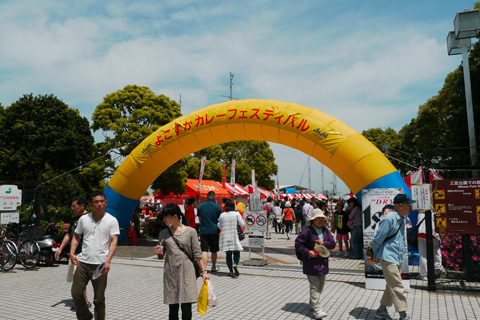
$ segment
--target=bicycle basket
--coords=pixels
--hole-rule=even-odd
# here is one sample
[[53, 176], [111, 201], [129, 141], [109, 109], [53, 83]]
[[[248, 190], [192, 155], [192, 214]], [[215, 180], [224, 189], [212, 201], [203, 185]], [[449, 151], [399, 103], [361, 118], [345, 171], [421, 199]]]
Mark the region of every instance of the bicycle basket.
[[29, 239], [42, 237], [45, 231], [41, 226], [30, 226], [23, 230], [22, 234], [23, 238], [29, 238]]

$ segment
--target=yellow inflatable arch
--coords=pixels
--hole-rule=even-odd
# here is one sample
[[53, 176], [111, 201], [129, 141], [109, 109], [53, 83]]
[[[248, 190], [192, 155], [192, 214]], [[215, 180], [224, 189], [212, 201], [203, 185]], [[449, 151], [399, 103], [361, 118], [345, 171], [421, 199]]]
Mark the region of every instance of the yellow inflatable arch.
[[331, 169], [355, 194], [360, 195], [361, 189], [368, 187], [401, 187], [408, 191], [407, 186], [395, 168], [378, 149], [359, 133], [339, 120], [318, 110], [294, 103], [289, 103], [272, 100], [251, 99], [227, 102], [209, 106], [177, 119], [162, 127], [141, 142], [121, 164], [109, 182], [105, 192], [108, 202], [107, 211], [117, 217], [121, 228], [126, 228], [139, 199], [156, 178], [165, 170], [179, 160], [192, 153], [213, 145], [238, 140], [260, 140], [282, 144], [299, 150], [313, 157]]

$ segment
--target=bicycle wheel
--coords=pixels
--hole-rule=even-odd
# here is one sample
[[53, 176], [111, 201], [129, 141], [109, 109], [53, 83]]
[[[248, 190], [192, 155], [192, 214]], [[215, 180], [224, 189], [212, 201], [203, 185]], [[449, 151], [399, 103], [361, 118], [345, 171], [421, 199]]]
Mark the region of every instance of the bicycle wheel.
[[2, 267], [5, 271], [7, 271], [11, 269], [15, 266], [16, 262], [17, 248], [14, 242], [10, 240], [5, 240], [2, 245], [3, 256]]
[[0, 267], [1, 271], [3, 271], [3, 267], [4, 255], [3, 251], [0, 245]]
[[18, 249], [18, 256], [21, 263], [25, 268], [34, 268], [38, 262], [39, 258], [40, 249], [37, 243], [32, 240], [26, 240], [22, 241]]

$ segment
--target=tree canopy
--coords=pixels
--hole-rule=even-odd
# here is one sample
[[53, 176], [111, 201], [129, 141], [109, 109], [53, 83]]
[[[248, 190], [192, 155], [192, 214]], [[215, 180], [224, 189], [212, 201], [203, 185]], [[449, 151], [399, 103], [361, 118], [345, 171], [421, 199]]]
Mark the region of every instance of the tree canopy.
[[232, 160], [235, 159], [235, 181], [243, 186], [251, 183], [251, 170], [255, 168], [256, 184], [270, 190], [275, 187], [275, 182], [271, 177], [278, 173], [278, 167], [275, 163], [275, 157], [268, 143], [264, 141], [235, 141], [209, 147], [194, 154], [194, 158], [198, 159], [190, 162], [190, 167], [187, 166], [188, 177], [198, 179], [200, 167], [200, 160], [202, 156], [207, 156], [207, 160], [204, 175], [204, 179], [212, 179], [217, 181], [221, 181], [223, 171], [222, 166], [224, 161], [226, 164], [227, 180], [230, 180], [228, 174], [231, 170]]
[[[89, 122], [85, 117], [81, 117], [78, 110], [68, 107], [63, 101], [52, 95], [42, 95], [34, 96], [28, 93], [6, 108], [0, 108], [0, 153], [2, 157], [0, 164], [0, 180], [11, 183], [19, 182], [25, 186], [35, 189], [36, 214], [40, 219], [40, 206], [42, 202], [44, 206], [50, 204], [54, 206], [69, 204], [72, 197], [76, 195], [83, 195], [92, 190], [99, 187], [104, 177], [104, 167], [101, 161], [87, 164], [97, 155], [93, 137], [89, 128]], [[52, 183], [47, 184], [43, 190], [38, 188], [51, 179]], [[84, 166], [76, 172], [70, 170]], [[49, 212], [44, 207], [44, 212]]]
[[105, 140], [103, 147], [105, 151], [114, 150], [123, 156], [127, 156], [138, 144], [141, 139], [148, 136], [160, 127], [181, 116], [180, 105], [162, 94], [157, 95], [151, 91], [148, 87], [133, 85], [127, 85], [122, 89], [105, 96], [102, 103], [97, 106], [92, 116], [93, 123], [91, 128], [95, 131], [101, 130], [104, 136]]

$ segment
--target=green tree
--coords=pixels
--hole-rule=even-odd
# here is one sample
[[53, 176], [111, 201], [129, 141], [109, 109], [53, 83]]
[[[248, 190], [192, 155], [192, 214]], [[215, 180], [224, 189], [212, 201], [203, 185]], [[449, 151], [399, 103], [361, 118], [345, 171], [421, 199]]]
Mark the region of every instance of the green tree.
[[[68, 107], [63, 101], [52, 95], [35, 95], [25, 95], [1, 112], [0, 121], [0, 153], [2, 157], [0, 168], [0, 180], [7, 182], [20, 182], [35, 189], [35, 213], [40, 220], [42, 208], [48, 218], [47, 202], [49, 198], [53, 199], [60, 198], [60, 194], [69, 201], [74, 195], [85, 194], [87, 182], [83, 179], [91, 180], [87, 184], [92, 187], [98, 186], [103, 178], [102, 170], [97, 170], [94, 174], [85, 170], [67, 173], [72, 170], [84, 164], [89, 168], [94, 167], [101, 168], [101, 164], [85, 164], [93, 158], [95, 150], [94, 142], [87, 119], [81, 116], [77, 110]], [[64, 198], [61, 202], [55, 201], [55, 205], [69, 205]], [[46, 192], [50, 182], [52, 192]], [[75, 194], [68, 194], [71, 187]], [[67, 174], [76, 176], [67, 178]], [[64, 175], [65, 179], [58, 179]]]
[[223, 167], [224, 160], [226, 164], [226, 180], [230, 181], [230, 176], [232, 160], [235, 159], [235, 182], [244, 185], [251, 184], [251, 170], [255, 168], [256, 181], [258, 185], [270, 190], [274, 188], [275, 182], [271, 177], [278, 173], [278, 167], [275, 163], [275, 157], [268, 143], [264, 141], [234, 141], [206, 148], [194, 154], [193, 159], [188, 162], [186, 169], [189, 178], [198, 179], [201, 157], [207, 155], [207, 159], [205, 167], [204, 178], [218, 181], [222, 181]]
[[406, 155], [400, 148], [401, 143], [400, 136], [394, 129], [388, 128], [384, 130], [380, 128], [374, 128], [363, 131], [362, 134], [365, 137], [389, 158], [393, 165], [397, 168], [404, 174], [413, 168], [409, 167], [405, 167], [405, 163], [407, 160], [405, 159]]
[[372, 128], [362, 132], [362, 135], [366, 138], [382, 151], [382, 152], [387, 153], [390, 146], [395, 143], [398, 139], [398, 135], [396, 131], [392, 128], [388, 128], [384, 130], [380, 128]]
[[186, 157], [178, 161], [162, 173], [152, 184], [152, 188], [155, 190], [161, 190], [163, 194], [167, 195], [171, 193], [178, 194], [183, 194], [185, 191], [185, 185], [187, 181], [187, 172], [185, 171], [185, 167], [190, 157]]
[[[148, 87], [133, 85], [128, 85], [121, 89], [104, 97], [103, 102], [97, 106], [92, 117], [93, 121], [92, 127], [93, 131], [101, 130], [105, 139], [101, 146], [101, 150], [113, 152], [125, 158], [138, 144], [142, 140], [162, 126], [181, 116], [180, 105], [163, 94], [155, 95]], [[153, 182], [152, 187], [158, 189], [167, 194], [171, 192], [182, 194], [185, 190], [186, 174], [183, 170], [184, 161], [179, 161], [164, 172]], [[111, 174], [116, 170], [115, 164], [110, 162], [109, 167]]]
[[92, 128], [94, 131], [101, 130], [105, 139], [103, 146], [105, 151], [111, 150], [118, 153], [123, 156], [126, 156], [137, 146], [141, 139], [145, 138], [155, 131], [160, 127], [181, 116], [180, 105], [163, 94], [157, 95], [152, 92], [148, 87], [133, 85], [127, 85], [121, 90], [111, 93], [104, 97], [103, 102], [96, 107], [92, 117], [93, 121]]

